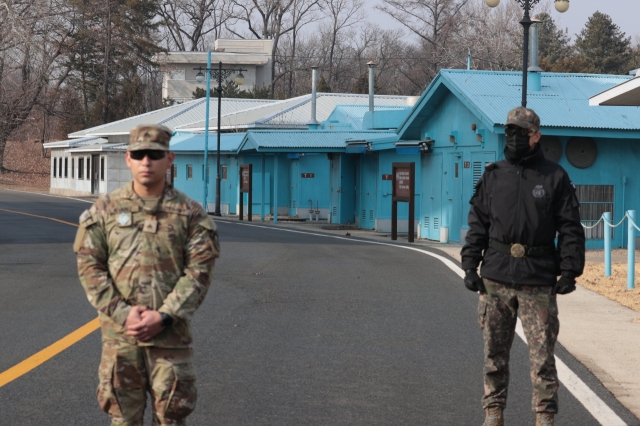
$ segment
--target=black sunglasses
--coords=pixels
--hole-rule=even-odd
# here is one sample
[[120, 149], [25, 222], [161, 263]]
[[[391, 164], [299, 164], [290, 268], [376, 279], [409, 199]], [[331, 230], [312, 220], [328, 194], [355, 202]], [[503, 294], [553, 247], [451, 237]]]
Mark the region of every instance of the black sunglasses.
[[150, 160], [159, 160], [165, 158], [166, 154], [166, 151], [156, 150], [139, 150], [135, 151], [130, 151], [129, 154], [131, 159], [138, 161], [143, 160], [147, 155]]
[[523, 128], [517, 127], [506, 127], [505, 132], [506, 136], [511, 136], [516, 135], [527, 136], [532, 133], [535, 133], [535, 131]]

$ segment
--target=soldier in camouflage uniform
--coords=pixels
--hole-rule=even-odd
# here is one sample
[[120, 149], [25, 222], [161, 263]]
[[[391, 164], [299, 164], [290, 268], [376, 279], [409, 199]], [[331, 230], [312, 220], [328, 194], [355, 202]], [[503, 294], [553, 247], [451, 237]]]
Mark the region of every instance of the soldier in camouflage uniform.
[[[574, 188], [565, 170], [557, 164], [545, 158], [538, 144], [540, 137], [540, 119], [534, 111], [520, 106], [507, 113], [505, 160], [489, 164], [475, 189], [468, 218], [469, 230], [466, 237], [466, 243], [461, 252], [465, 287], [479, 293], [479, 320], [484, 340], [484, 396], [481, 401], [486, 413], [484, 426], [500, 426], [504, 425], [503, 410], [506, 406], [509, 377], [509, 354], [514, 337], [518, 312], [529, 347], [530, 373], [533, 387], [532, 408], [536, 415], [536, 426], [554, 426], [554, 415], [558, 410], [558, 380], [554, 356], [554, 347], [558, 337], [559, 325], [556, 294], [566, 294], [575, 290], [575, 278], [582, 274], [584, 266], [585, 238], [579, 215], [579, 205]], [[482, 262], [481, 279], [476, 270]], [[557, 246], [553, 243], [557, 235]]]
[[138, 127], [131, 131], [126, 161], [133, 175], [133, 182], [100, 198], [93, 206], [82, 214], [74, 246], [77, 257], [79, 276], [89, 301], [99, 312], [103, 345], [97, 396], [100, 408], [111, 416], [113, 426], [142, 426], [147, 391], [152, 397], [153, 425], [185, 425], [185, 419], [196, 406], [196, 390], [192, 359], [190, 322], [195, 311], [203, 301], [211, 281], [215, 260], [220, 254], [215, 224], [200, 205], [165, 182], [165, 174], [174, 161], [174, 154], [169, 152], [170, 130], [163, 126], [151, 125]]

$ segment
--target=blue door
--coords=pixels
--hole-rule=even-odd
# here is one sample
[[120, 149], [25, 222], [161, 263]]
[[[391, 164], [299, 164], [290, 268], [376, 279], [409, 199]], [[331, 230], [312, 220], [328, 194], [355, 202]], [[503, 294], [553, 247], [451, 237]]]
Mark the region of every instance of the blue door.
[[446, 225], [449, 229], [449, 240], [460, 242], [460, 231], [462, 224], [462, 218], [464, 205], [462, 196], [463, 180], [461, 153], [453, 153], [449, 155], [449, 169], [447, 175], [448, 187], [446, 196], [446, 204], [447, 218]]
[[356, 181], [355, 161], [352, 155], [346, 154], [340, 156], [340, 170], [341, 186], [339, 210], [339, 214], [340, 218], [339, 223], [344, 224], [355, 224], [355, 201], [356, 193], [355, 189]]
[[376, 205], [377, 182], [378, 176], [377, 157], [373, 155], [362, 155], [360, 164], [361, 164], [359, 175], [360, 183], [359, 187], [361, 191], [360, 196], [359, 222], [362, 229], [375, 229]]
[[421, 185], [422, 189], [421, 206], [421, 216], [420, 220], [421, 226], [421, 237], [432, 240], [439, 240], [442, 211], [442, 202], [441, 200], [443, 191], [442, 187], [443, 161], [442, 154], [428, 154], [421, 157]]
[[341, 182], [340, 177], [340, 155], [333, 153], [330, 163], [330, 223], [339, 223], [339, 219], [340, 191]]
[[290, 159], [290, 171], [289, 182], [290, 186], [289, 191], [289, 216], [293, 217], [297, 216], [298, 187], [299, 169], [299, 159]]

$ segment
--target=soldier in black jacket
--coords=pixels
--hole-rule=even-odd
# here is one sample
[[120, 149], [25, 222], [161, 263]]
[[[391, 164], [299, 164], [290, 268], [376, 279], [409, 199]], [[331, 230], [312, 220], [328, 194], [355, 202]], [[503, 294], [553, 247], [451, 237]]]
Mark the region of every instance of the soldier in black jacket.
[[[479, 293], [479, 320], [484, 340], [484, 393], [482, 404], [486, 412], [484, 426], [502, 426], [509, 379], [509, 353], [513, 341], [518, 311], [529, 346], [531, 376], [533, 387], [532, 408], [536, 415], [536, 426], [553, 425], [558, 408], [557, 392], [558, 380], [554, 357], [554, 349], [559, 329], [556, 294], [566, 294], [575, 290], [575, 279], [582, 274], [584, 265], [585, 238], [579, 215], [579, 205], [574, 188], [564, 168], [545, 158], [538, 144], [541, 137], [539, 116], [532, 110], [521, 106], [509, 112], [505, 129], [506, 135], [505, 159], [488, 165], [476, 186], [468, 218], [469, 230], [461, 252], [463, 268], [466, 274], [464, 282], [468, 289]], [[480, 278], [477, 267], [482, 263]]]

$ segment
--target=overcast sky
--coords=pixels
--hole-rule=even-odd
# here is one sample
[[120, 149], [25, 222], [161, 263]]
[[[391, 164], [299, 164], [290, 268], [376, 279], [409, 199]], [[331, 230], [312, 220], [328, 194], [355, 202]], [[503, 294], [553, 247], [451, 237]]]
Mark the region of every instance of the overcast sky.
[[[599, 11], [610, 16], [615, 24], [628, 36], [632, 36], [632, 44], [636, 43], [636, 36], [640, 37], [640, 0], [570, 0], [570, 7], [568, 11], [562, 14], [558, 13], [553, 6], [553, 0], [541, 0], [540, 5], [547, 3], [550, 7], [552, 16], [560, 28], [568, 28], [569, 34], [573, 36], [581, 31], [588, 19], [594, 12]], [[367, 8], [371, 19], [375, 21], [384, 28], [389, 28], [390, 24], [394, 29], [401, 26], [387, 16], [376, 11], [372, 8]], [[516, 0], [501, 0], [503, 2]]]

